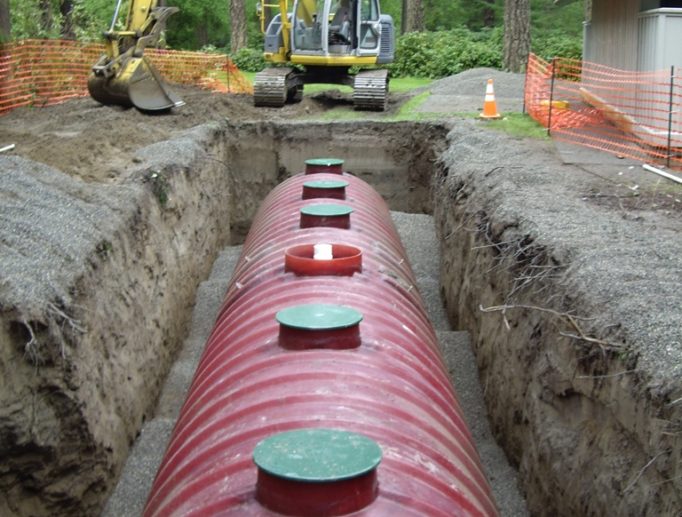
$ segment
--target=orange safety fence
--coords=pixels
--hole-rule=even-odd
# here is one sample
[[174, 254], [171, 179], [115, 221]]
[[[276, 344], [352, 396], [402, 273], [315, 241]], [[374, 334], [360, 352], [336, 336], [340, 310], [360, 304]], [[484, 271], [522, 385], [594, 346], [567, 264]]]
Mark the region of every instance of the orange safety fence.
[[674, 67], [664, 70], [641, 72], [625, 71], [579, 60], [556, 58], [549, 63], [531, 53], [526, 74], [525, 103], [527, 112], [550, 132], [553, 138], [605, 151], [636, 160], [648, 161], [682, 168], [682, 71]]
[[[104, 45], [66, 40], [25, 40], [0, 45], [0, 115], [20, 106], [43, 106], [59, 103], [71, 98], [88, 95], [87, 80], [92, 66], [104, 51]], [[197, 86], [224, 93], [250, 93], [252, 88], [249, 82], [226, 55], [171, 50], [145, 49], [145, 55], [156, 66], [164, 80], [173, 83]]]

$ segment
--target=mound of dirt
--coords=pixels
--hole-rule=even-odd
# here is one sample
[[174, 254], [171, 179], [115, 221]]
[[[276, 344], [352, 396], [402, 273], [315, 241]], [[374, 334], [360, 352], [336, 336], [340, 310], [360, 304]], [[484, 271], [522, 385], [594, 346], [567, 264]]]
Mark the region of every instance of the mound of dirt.
[[[0, 118], [0, 145], [15, 144], [14, 154], [45, 164], [88, 182], [116, 182], [123, 171], [133, 165], [133, 156], [136, 151], [150, 144], [170, 139], [193, 127], [211, 121], [229, 120], [233, 122], [266, 120], [271, 121], [313, 118], [331, 108], [339, 106], [352, 106], [352, 95], [333, 88], [327, 91], [304, 97], [300, 103], [288, 104], [282, 108], [256, 108], [250, 95], [217, 93], [193, 87], [174, 85], [174, 89], [186, 104], [180, 108], [157, 114], [146, 114], [135, 109], [116, 106], [104, 106], [88, 97], [70, 100], [62, 104], [41, 108], [19, 108]], [[388, 110], [377, 117], [390, 117], [410, 95], [394, 94], [390, 98]]]
[[55, 167], [61, 171], [89, 182], [115, 182], [122, 171], [131, 166], [134, 152], [152, 143], [167, 140], [194, 126], [221, 118], [246, 119], [260, 118], [264, 115], [253, 106], [250, 96], [219, 94], [196, 88], [175, 86], [174, 88], [187, 104], [183, 107], [159, 114], [145, 114], [135, 109], [116, 106], [104, 106], [87, 97], [44, 108], [21, 108], [13, 111], [0, 119], [0, 142], [15, 143], [14, 154]]

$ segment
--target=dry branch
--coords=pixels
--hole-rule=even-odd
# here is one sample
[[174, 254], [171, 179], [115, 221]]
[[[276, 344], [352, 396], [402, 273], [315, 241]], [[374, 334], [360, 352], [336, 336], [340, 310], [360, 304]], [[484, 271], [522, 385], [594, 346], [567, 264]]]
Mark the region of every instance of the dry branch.
[[479, 304], [480, 311], [488, 313], [493, 312], [502, 312], [505, 317], [505, 324], [509, 330], [508, 323], [504, 314], [507, 310], [514, 309], [522, 309], [531, 310], [548, 313], [569, 323], [573, 328], [577, 334], [572, 334], [564, 332], [559, 332], [563, 336], [568, 337], [599, 345], [604, 348], [622, 348], [622, 345], [602, 340], [586, 335], [578, 324], [578, 320], [587, 321], [596, 319], [575, 316], [566, 312], [561, 312], [548, 308], [530, 305], [520, 304], [509, 304], [505, 305], [493, 306], [485, 308]]

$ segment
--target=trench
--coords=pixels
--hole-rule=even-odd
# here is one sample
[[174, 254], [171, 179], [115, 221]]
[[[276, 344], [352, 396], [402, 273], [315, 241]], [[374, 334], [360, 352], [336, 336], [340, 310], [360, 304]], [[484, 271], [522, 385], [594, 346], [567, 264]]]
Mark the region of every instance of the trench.
[[[569, 253], [540, 236], [532, 220], [505, 212], [501, 198], [510, 184], [492, 182], [498, 158], [486, 151], [468, 157], [478, 135], [469, 128], [440, 123], [223, 123], [192, 130], [178, 139], [143, 149], [135, 181], [140, 205], [123, 224], [129, 231], [114, 235], [107, 247], [94, 250], [88, 276], [102, 288], [98, 293], [75, 297], [74, 306], [103, 305], [105, 299], [128, 309], [79, 314], [84, 326], [105, 315], [111, 321], [97, 325], [97, 344], [116, 334], [117, 347], [98, 346], [73, 356], [73, 370], [91, 370], [94, 363], [103, 385], [95, 395], [85, 393], [80, 408], [59, 424], [75, 426], [88, 467], [98, 472], [79, 493], [68, 493], [69, 477], [83, 477], [72, 461], [45, 474], [64, 475], [58, 491], [37, 487], [30, 504], [17, 514], [48, 514], [66, 510], [83, 514], [134, 515], [140, 512], [212, 321], [251, 221], [262, 199], [282, 180], [302, 170], [303, 161], [312, 157], [341, 157], [345, 168], [372, 185], [389, 204], [401, 235], [412, 235], [414, 242], [408, 252], [440, 339], [456, 391], [474, 408], [467, 414], [502, 515], [573, 515], [577, 514], [674, 515], [680, 506], [678, 486], [664, 480], [676, 477], [682, 447], [669, 440], [659, 420], [674, 421], [673, 409], [662, 411], [669, 399], [654, 400], [642, 380], [615, 375], [632, 369], [632, 357], [601, 351], [563, 336], [556, 313], [596, 305], [583, 290], [573, 288], [567, 295]], [[535, 277], [532, 285], [518, 284], [531, 270], [546, 268], [558, 274]], [[642, 470], [655, 445], [666, 452], [654, 468]], [[67, 346], [83, 349], [93, 335], [68, 335]], [[518, 310], [484, 312], [510, 296]], [[553, 312], [532, 310], [558, 296], [564, 305]], [[75, 377], [48, 383], [68, 393], [70, 383], [87, 382]], [[586, 332], [603, 342], [619, 337], [585, 327]], [[145, 341], [133, 354], [121, 355], [127, 344]], [[507, 140], [501, 146], [517, 146], [523, 163], [523, 145]], [[99, 353], [106, 359], [92, 359], [83, 355]], [[44, 453], [51, 458], [62, 444]], [[127, 291], [120, 286], [122, 277], [128, 283]], [[160, 276], [158, 263], [167, 268]], [[20, 468], [33, 468], [29, 460]]]
[[[551, 272], [563, 272], [569, 262], [563, 253], [546, 244], [525, 227], [534, 222], [497, 213], [493, 192], [499, 191], [497, 183], [485, 184], [496, 157], [488, 155], [466, 162], [470, 142], [452, 150], [457, 131], [446, 124], [398, 123], [270, 124], [260, 122], [234, 125], [225, 132], [225, 161], [232, 183], [231, 244], [240, 243], [260, 202], [278, 182], [300, 171], [306, 158], [329, 156], [344, 158], [345, 168], [369, 183], [381, 194], [391, 209], [418, 278], [423, 297], [440, 338], [443, 354], [474, 436], [502, 515], [545, 515], [606, 514], [615, 507], [622, 514], [673, 514], [678, 504], [675, 494], [661, 492], [661, 472], [637, 473], [647, 456], [645, 440], [654, 436], [638, 422], [642, 415], [655, 413], [636, 383], [609, 374], [628, 370], [627, 358], [613, 354], [598, 359], [590, 346], [567, 346], [555, 314], [529, 309], [507, 314], [485, 313], [481, 309], [508, 299], [527, 307], [545, 306], [546, 300], [564, 294], [562, 310], [571, 311], [586, 301], [574, 290], [567, 296], [564, 275], [543, 275], [528, 285], [519, 285], [519, 277], [548, 265]], [[229, 247], [215, 266], [224, 283], [239, 250]], [[162, 395], [157, 415], [167, 419], [164, 424], [167, 434], [176, 411], [171, 403], [172, 396]], [[463, 171], [485, 171], [484, 180], [467, 180]], [[624, 493], [623, 487], [636, 477], [651, 477]], [[119, 513], [114, 497], [109, 501], [108, 515]], [[514, 241], [523, 253], [504, 248]], [[189, 370], [182, 360], [173, 368]], [[139, 479], [132, 484], [139, 491], [143, 485]], [[601, 454], [594, 455], [595, 442]]]
[[[345, 159], [344, 167], [373, 186], [388, 203], [407, 249], [433, 323], [439, 331], [444, 355], [456, 390], [466, 402], [466, 412], [502, 515], [546, 515], [607, 514], [614, 509], [623, 515], [674, 514], [681, 506], [674, 487], [664, 481], [674, 477], [675, 467], [641, 473], [640, 468], [654, 455], [646, 450], [658, 439], [671, 460], [680, 452], [655, 426], [662, 413], [638, 379], [621, 378], [621, 373], [633, 368], [633, 357], [593, 348], [588, 341], [577, 347], [566, 335], [567, 321], [557, 321], [556, 313], [580, 313], [593, 304], [589, 290], [576, 289], [570, 272], [570, 254], [535, 231], [553, 202], [554, 191], [548, 193], [548, 204], [537, 217], [514, 199], [519, 215], [506, 215], [494, 199], [502, 189], [497, 178], [489, 178], [498, 163], [505, 169], [507, 157], [491, 150], [493, 141], [519, 154], [514, 166], [523, 180], [528, 176], [520, 162], [532, 170], [535, 164], [522, 143], [481, 132], [468, 125], [453, 128], [445, 123], [353, 123], [325, 124], [297, 123], [284, 124], [244, 123], [227, 132], [226, 156], [231, 176], [237, 179], [232, 214], [232, 242], [240, 242], [261, 199], [281, 180], [300, 171], [308, 157], [334, 156]], [[586, 326], [581, 330], [606, 343], [626, 338]], [[509, 313], [483, 312], [503, 301], [522, 307]], [[533, 310], [556, 297], [563, 300], [554, 312]], [[529, 181], [529, 194], [537, 192], [536, 177]], [[403, 214], [426, 214], [428, 222], [409, 216]], [[261, 180], [261, 171], [270, 171], [270, 182]], [[561, 229], [565, 222], [559, 218], [549, 224]], [[642, 415], [649, 415], [650, 427], [641, 424]], [[597, 212], [586, 216], [598, 219], [604, 215]], [[562, 172], [548, 163], [553, 175]], [[451, 329], [464, 331], [458, 339]], [[519, 469], [519, 478], [509, 464]]]
[[432, 213], [431, 182], [434, 164], [445, 143], [447, 127], [439, 124], [391, 123], [340, 123], [334, 124], [306, 123], [277, 124], [259, 122], [238, 124], [232, 127], [226, 134], [226, 150], [228, 170], [237, 183], [234, 190], [241, 193], [233, 200], [231, 216], [231, 234], [233, 243], [241, 242], [248, 231], [251, 219], [263, 199], [276, 184], [293, 174], [300, 172], [305, 161], [311, 157], [343, 156], [345, 169], [372, 185], [381, 195], [392, 210], [413, 213]]
[[234, 195], [231, 212], [231, 244], [220, 252], [209, 277], [199, 288], [189, 333], [165, 383], [152, 419], [145, 424], [124, 468], [122, 475], [104, 510], [104, 515], [110, 517], [141, 512], [163, 452], [162, 445], [168, 440], [201, 353], [240, 251], [240, 246], [250, 226], [251, 220], [263, 199], [277, 183], [301, 171], [306, 158], [327, 156], [344, 158], [344, 169], [372, 185], [387, 203], [406, 250], [428, 313], [437, 333], [443, 356], [489, 477], [494, 495], [505, 515], [527, 515], [526, 504], [517, 482], [517, 474], [494, 439], [489, 425], [468, 332], [452, 329], [441, 297], [439, 277], [440, 260], [439, 245], [433, 218], [432, 181], [439, 155], [445, 147], [448, 127], [440, 124], [277, 124], [247, 123], [239, 125], [226, 132], [226, 161], [228, 174], [233, 178], [232, 191]]

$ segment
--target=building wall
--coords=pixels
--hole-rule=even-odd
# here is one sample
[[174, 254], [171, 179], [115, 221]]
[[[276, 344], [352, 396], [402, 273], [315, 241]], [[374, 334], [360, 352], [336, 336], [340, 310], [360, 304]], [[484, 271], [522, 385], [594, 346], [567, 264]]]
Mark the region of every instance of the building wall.
[[585, 60], [624, 70], [637, 70], [638, 43], [638, 14], [640, 7], [640, 0], [593, 0], [591, 16], [588, 20], [585, 32]]
[[[586, 61], [597, 63], [624, 70], [650, 70], [666, 68], [672, 65], [680, 66], [682, 62], [682, 53], [676, 50], [682, 45], [682, 33], [680, 29], [682, 22], [682, 2], [662, 2], [658, 0], [592, 0], [591, 10], [586, 4], [583, 56]], [[651, 9], [659, 9], [657, 16], [648, 16], [640, 17], [640, 13]], [[675, 8], [660, 8], [675, 4]]]
[[638, 70], [644, 71], [664, 69], [673, 66], [678, 67], [682, 66], [682, 52], [678, 49], [682, 48], [682, 9], [662, 9], [642, 14], [639, 19], [639, 36], [640, 40]]

